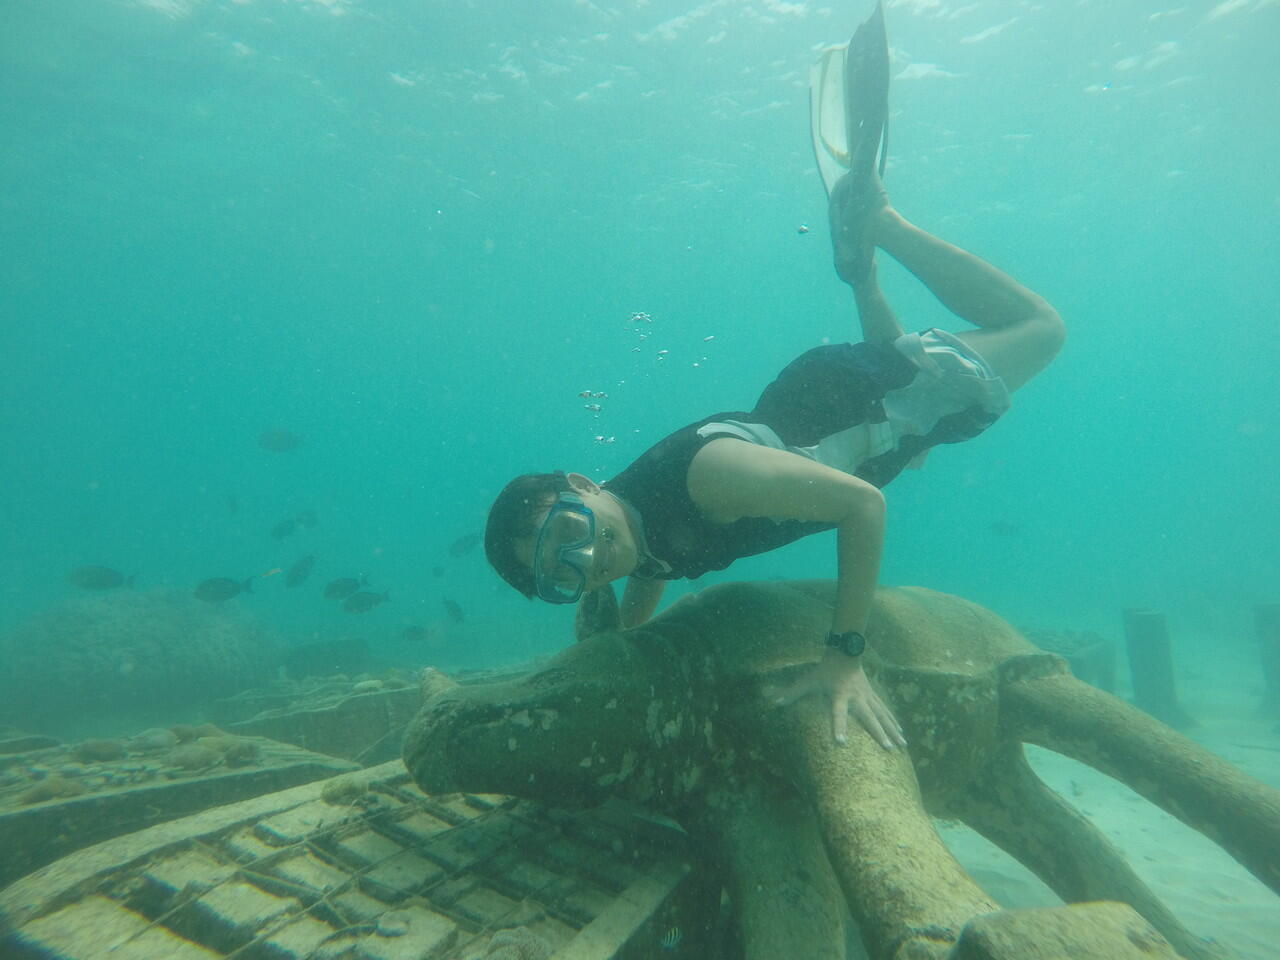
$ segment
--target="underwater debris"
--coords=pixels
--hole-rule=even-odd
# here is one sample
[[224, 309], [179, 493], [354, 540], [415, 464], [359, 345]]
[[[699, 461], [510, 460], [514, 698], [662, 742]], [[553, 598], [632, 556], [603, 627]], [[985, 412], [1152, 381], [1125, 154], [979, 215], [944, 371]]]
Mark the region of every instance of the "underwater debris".
[[68, 798], [81, 795], [86, 792], [85, 786], [77, 780], [68, 779], [58, 774], [52, 774], [34, 783], [32, 787], [22, 793], [19, 797], [19, 802], [26, 806], [54, 799]]
[[82, 762], [101, 762], [110, 761], [122, 758], [126, 755], [126, 748], [124, 743], [118, 740], [106, 739], [91, 739], [76, 745], [72, 748], [72, 756]]
[[[222, 754], [208, 746], [197, 742], [183, 745], [175, 748], [167, 754], [165, 759], [168, 765], [178, 771], [198, 771], [211, 768], [222, 762]], [[174, 771], [169, 771], [171, 776]]]
[[[210, 739], [178, 746], [164, 753], [142, 752], [131, 747], [151, 741], [164, 728], [154, 728], [129, 739], [130, 753], [118, 759], [84, 763], [73, 758], [71, 744], [0, 759], [0, 888], [70, 852], [160, 822], [181, 818], [199, 809], [239, 800], [353, 770], [351, 763], [271, 740], [225, 736], [211, 750]], [[12, 955], [0, 932], [0, 958]], [[162, 950], [146, 956], [171, 956]]]
[[180, 739], [174, 730], [163, 728], [150, 728], [139, 733], [130, 738], [127, 744], [129, 750], [141, 753], [159, 752], [173, 748], [179, 744]]
[[493, 934], [484, 957], [488, 960], [548, 960], [552, 952], [552, 946], [540, 936], [524, 928], [511, 928], [498, 931]]
[[408, 933], [410, 925], [408, 917], [404, 912], [393, 910], [379, 916], [375, 925], [375, 931], [378, 935], [386, 937], [400, 937]]
[[327, 781], [321, 789], [321, 798], [325, 803], [335, 806], [348, 806], [354, 803], [368, 791], [368, 782], [363, 778], [356, 776], [340, 776]]
[[227, 734], [220, 733], [215, 736], [202, 736], [195, 741], [195, 746], [211, 750], [218, 754], [226, 765], [231, 768], [246, 766], [258, 760], [259, 749], [256, 742]]

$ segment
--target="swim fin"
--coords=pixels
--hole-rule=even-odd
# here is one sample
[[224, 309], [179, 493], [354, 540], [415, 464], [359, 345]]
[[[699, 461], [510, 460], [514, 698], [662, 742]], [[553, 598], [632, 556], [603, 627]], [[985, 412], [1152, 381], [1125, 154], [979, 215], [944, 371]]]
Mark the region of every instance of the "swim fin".
[[882, 2], [877, 2], [875, 10], [857, 29], [848, 44], [825, 48], [810, 71], [810, 99], [811, 133], [815, 157], [829, 197], [837, 182], [847, 173], [853, 172], [854, 183], [864, 184], [874, 168], [883, 175], [888, 146], [888, 114], [889, 58]]

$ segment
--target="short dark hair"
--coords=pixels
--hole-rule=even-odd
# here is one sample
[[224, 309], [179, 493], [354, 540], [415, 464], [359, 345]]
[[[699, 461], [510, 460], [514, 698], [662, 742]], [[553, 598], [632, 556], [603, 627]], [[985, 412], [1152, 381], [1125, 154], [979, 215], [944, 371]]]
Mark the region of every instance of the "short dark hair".
[[559, 494], [572, 489], [565, 472], [520, 475], [508, 483], [499, 494], [490, 509], [484, 536], [485, 553], [489, 562], [502, 579], [531, 600], [535, 595], [536, 587], [532, 571], [515, 556], [515, 541], [534, 537], [537, 532], [536, 517], [542, 511], [549, 508]]

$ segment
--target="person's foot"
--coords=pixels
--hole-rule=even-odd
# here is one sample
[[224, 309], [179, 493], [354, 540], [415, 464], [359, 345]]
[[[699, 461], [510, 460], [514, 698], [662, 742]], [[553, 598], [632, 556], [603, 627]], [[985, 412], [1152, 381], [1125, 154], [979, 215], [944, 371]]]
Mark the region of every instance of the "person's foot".
[[851, 173], [843, 176], [836, 184], [830, 196], [828, 208], [835, 267], [842, 280], [854, 286], [863, 282], [871, 272], [876, 244], [875, 227], [880, 217], [889, 206], [887, 194], [878, 175], [872, 170], [871, 175], [860, 182], [856, 181]]

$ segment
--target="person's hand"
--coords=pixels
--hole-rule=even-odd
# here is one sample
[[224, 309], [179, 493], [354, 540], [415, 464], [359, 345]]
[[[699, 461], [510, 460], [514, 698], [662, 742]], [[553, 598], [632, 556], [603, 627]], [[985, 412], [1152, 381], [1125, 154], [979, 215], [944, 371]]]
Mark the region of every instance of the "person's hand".
[[828, 649], [823, 660], [811, 666], [792, 684], [769, 694], [776, 706], [786, 706], [812, 693], [823, 693], [831, 705], [833, 736], [839, 744], [847, 741], [848, 716], [851, 711], [859, 723], [882, 747], [889, 750], [907, 746], [900, 725], [889, 708], [872, 688], [859, 660]]

